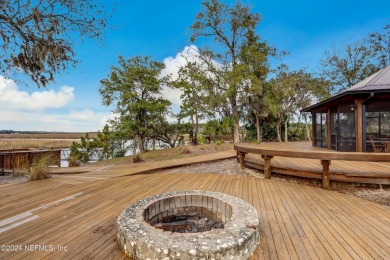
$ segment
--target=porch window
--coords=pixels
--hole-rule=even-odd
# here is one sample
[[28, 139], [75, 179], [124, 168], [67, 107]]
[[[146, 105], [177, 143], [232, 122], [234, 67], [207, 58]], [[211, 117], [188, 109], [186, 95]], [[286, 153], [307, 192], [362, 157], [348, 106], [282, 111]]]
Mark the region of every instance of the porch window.
[[366, 112], [365, 117], [366, 115], [366, 152], [390, 152], [390, 112], [384, 111], [386, 112]]
[[328, 148], [328, 144], [327, 125], [327, 114], [325, 113], [317, 113], [316, 116], [316, 126], [315, 141], [315, 145], [318, 147]]

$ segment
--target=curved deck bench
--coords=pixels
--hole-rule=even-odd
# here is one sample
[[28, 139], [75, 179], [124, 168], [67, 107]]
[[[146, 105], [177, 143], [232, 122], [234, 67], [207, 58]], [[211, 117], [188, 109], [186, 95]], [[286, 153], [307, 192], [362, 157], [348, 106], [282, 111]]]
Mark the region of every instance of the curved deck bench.
[[313, 159], [318, 159], [321, 161], [322, 169], [322, 187], [325, 189], [329, 189], [329, 170], [332, 160], [356, 161], [379, 162], [390, 162], [390, 153], [373, 153], [351, 152], [340, 152], [314, 147], [307, 147], [307, 143], [290, 143], [288, 144], [272, 143], [262, 145], [250, 144], [237, 144], [233, 147], [237, 152], [237, 156], [241, 166], [241, 170], [245, 168], [245, 155], [249, 153], [258, 154], [264, 159], [264, 173], [266, 179], [270, 179], [272, 171], [271, 161], [273, 157], [277, 156], [282, 157]]

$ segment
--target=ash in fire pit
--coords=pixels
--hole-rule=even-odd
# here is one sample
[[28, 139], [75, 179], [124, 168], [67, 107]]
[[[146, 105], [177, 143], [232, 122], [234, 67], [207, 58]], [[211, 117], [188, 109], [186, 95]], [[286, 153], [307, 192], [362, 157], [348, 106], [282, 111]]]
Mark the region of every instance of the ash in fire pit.
[[195, 215], [171, 216], [162, 219], [161, 223], [158, 223], [154, 225], [157, 228], [167, 231], [182, 233], [193, 233], [209, 231], [213, 229], [223, 229], [224, 225], [221, 221], [209, 219], [199, 214]]
[[127, 255], [135, 259], [247, 259], [255, 250], [259, 242], [259, 219], [256, 209], [248, 203], [235, 197], [220, 193], [204, 191], [177, 191], [151, 196], [132, 204], [121, 213], [117, 220], [118, 232], [117, 237], [120, 245]]

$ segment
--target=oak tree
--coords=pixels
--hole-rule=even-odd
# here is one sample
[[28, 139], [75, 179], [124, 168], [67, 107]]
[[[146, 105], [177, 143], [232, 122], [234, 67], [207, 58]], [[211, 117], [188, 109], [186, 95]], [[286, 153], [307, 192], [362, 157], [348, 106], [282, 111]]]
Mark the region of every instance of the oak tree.
[[203, 9], [196, 17], [195, 23], [191, 26], [192, 32], [191, 41], [195, 41], [199, 38], [205, 37], [210, 38], [219, 46], [209, 51], [215, 59], [219, 61], [223, 68], [216, 66], [213, 67], [218, 71], [219, 75], [223, 75], [225, 84], [221, 85], [224, 89], [221, 93], [223, 97], [229, 104], [234, 122], [233, 127], [233, 138], [235, 143], [239, 142], [240, 126], [240, 106], [238, 98], [243, 91], [243, 84], [246, 80], [239, 58], [240, 52], [248, 41], [248, 35], [255, 35], [255, 29], [260, 20], [260, 15], [256, 13], [252, 13], [249, 7], [243, 5], [242, 3], [238, 2], [232, 6], [227, 5], [217, 0], [211, 0], [202, 2]]
[[0, 46], [2, 50], [0, 53], [0, 69], [3, 74], [9, 74], [22, 71], [34, 81], [38, 87], [45, 86], [50, 82], [54, 80], [55, 74], [65, 70], [70, 65], [74, 65], [77, 63], [75, 50], [73, 44], [75, 39], [81, 38], [82, 39], [91, 38], [100, 40], [107, 21], [107, 14], [99, 0], [0, 0]]
[[99, 90], [103, 100], [103, 104], [107, 106], [114, 106], [113, 112], [118, 115], [116, 124], [118, 128], [117, 131], [127, 132], [127, 136], [131, 137], [136, 145], [134, 150], [139, 149], [141, 153], [145, 148], [149, 139], [156, 136], [156, 127], [160, 125], [164, 121], [168, 114], [171, 103], [167, 100], [163, 98], [161, 92], [164, 84], [168, 82], [170, 76], [161, 77], [161, 71], [166, 67], [163, 63], [151, 60], [151, 58], [138, 56], [125, 60], [121, 55], [119, 58], [119, 66], [115, 66], [111, 67], [111, 72], [108, 78], [101, 80], [101, 86]]

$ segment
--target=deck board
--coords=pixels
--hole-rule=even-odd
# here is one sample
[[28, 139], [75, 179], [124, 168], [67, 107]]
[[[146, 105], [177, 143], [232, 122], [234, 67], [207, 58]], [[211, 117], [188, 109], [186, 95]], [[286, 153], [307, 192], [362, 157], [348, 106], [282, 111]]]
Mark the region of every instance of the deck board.
[[[261, 243], [251, 259], [390, 259], [390, 208], [335, 192], [275, 179], [268, 180], [252, 176], [215, 174], [165, 173], [152, 173], [154, 174], [133, 175], [90, 181], [73, 185], [63, 182], [48, 180], [18, 184], [11, 189], [9, 185], [0, 196], [0, 221], [17, 215], [75, 194], [81, 194], [73, 198], [32, 212], [37, 218], [29, 222], [0, 233], [0, 244], [17, 245], [54, 245], [67, 246], [68, 252], [0, 252], [0, 259], [20, 259], [24, 258], [45, 259], [126, 259], [125, 255], [120, 251], [116, 241], [116, 218], [125, 207], [135, 201], [149, 195], [175, 190], [200, 189], [222, 192], [242, 198], [257, 208], [261, 222]], [[102, 175], [109, 173], [98, 173]]]

